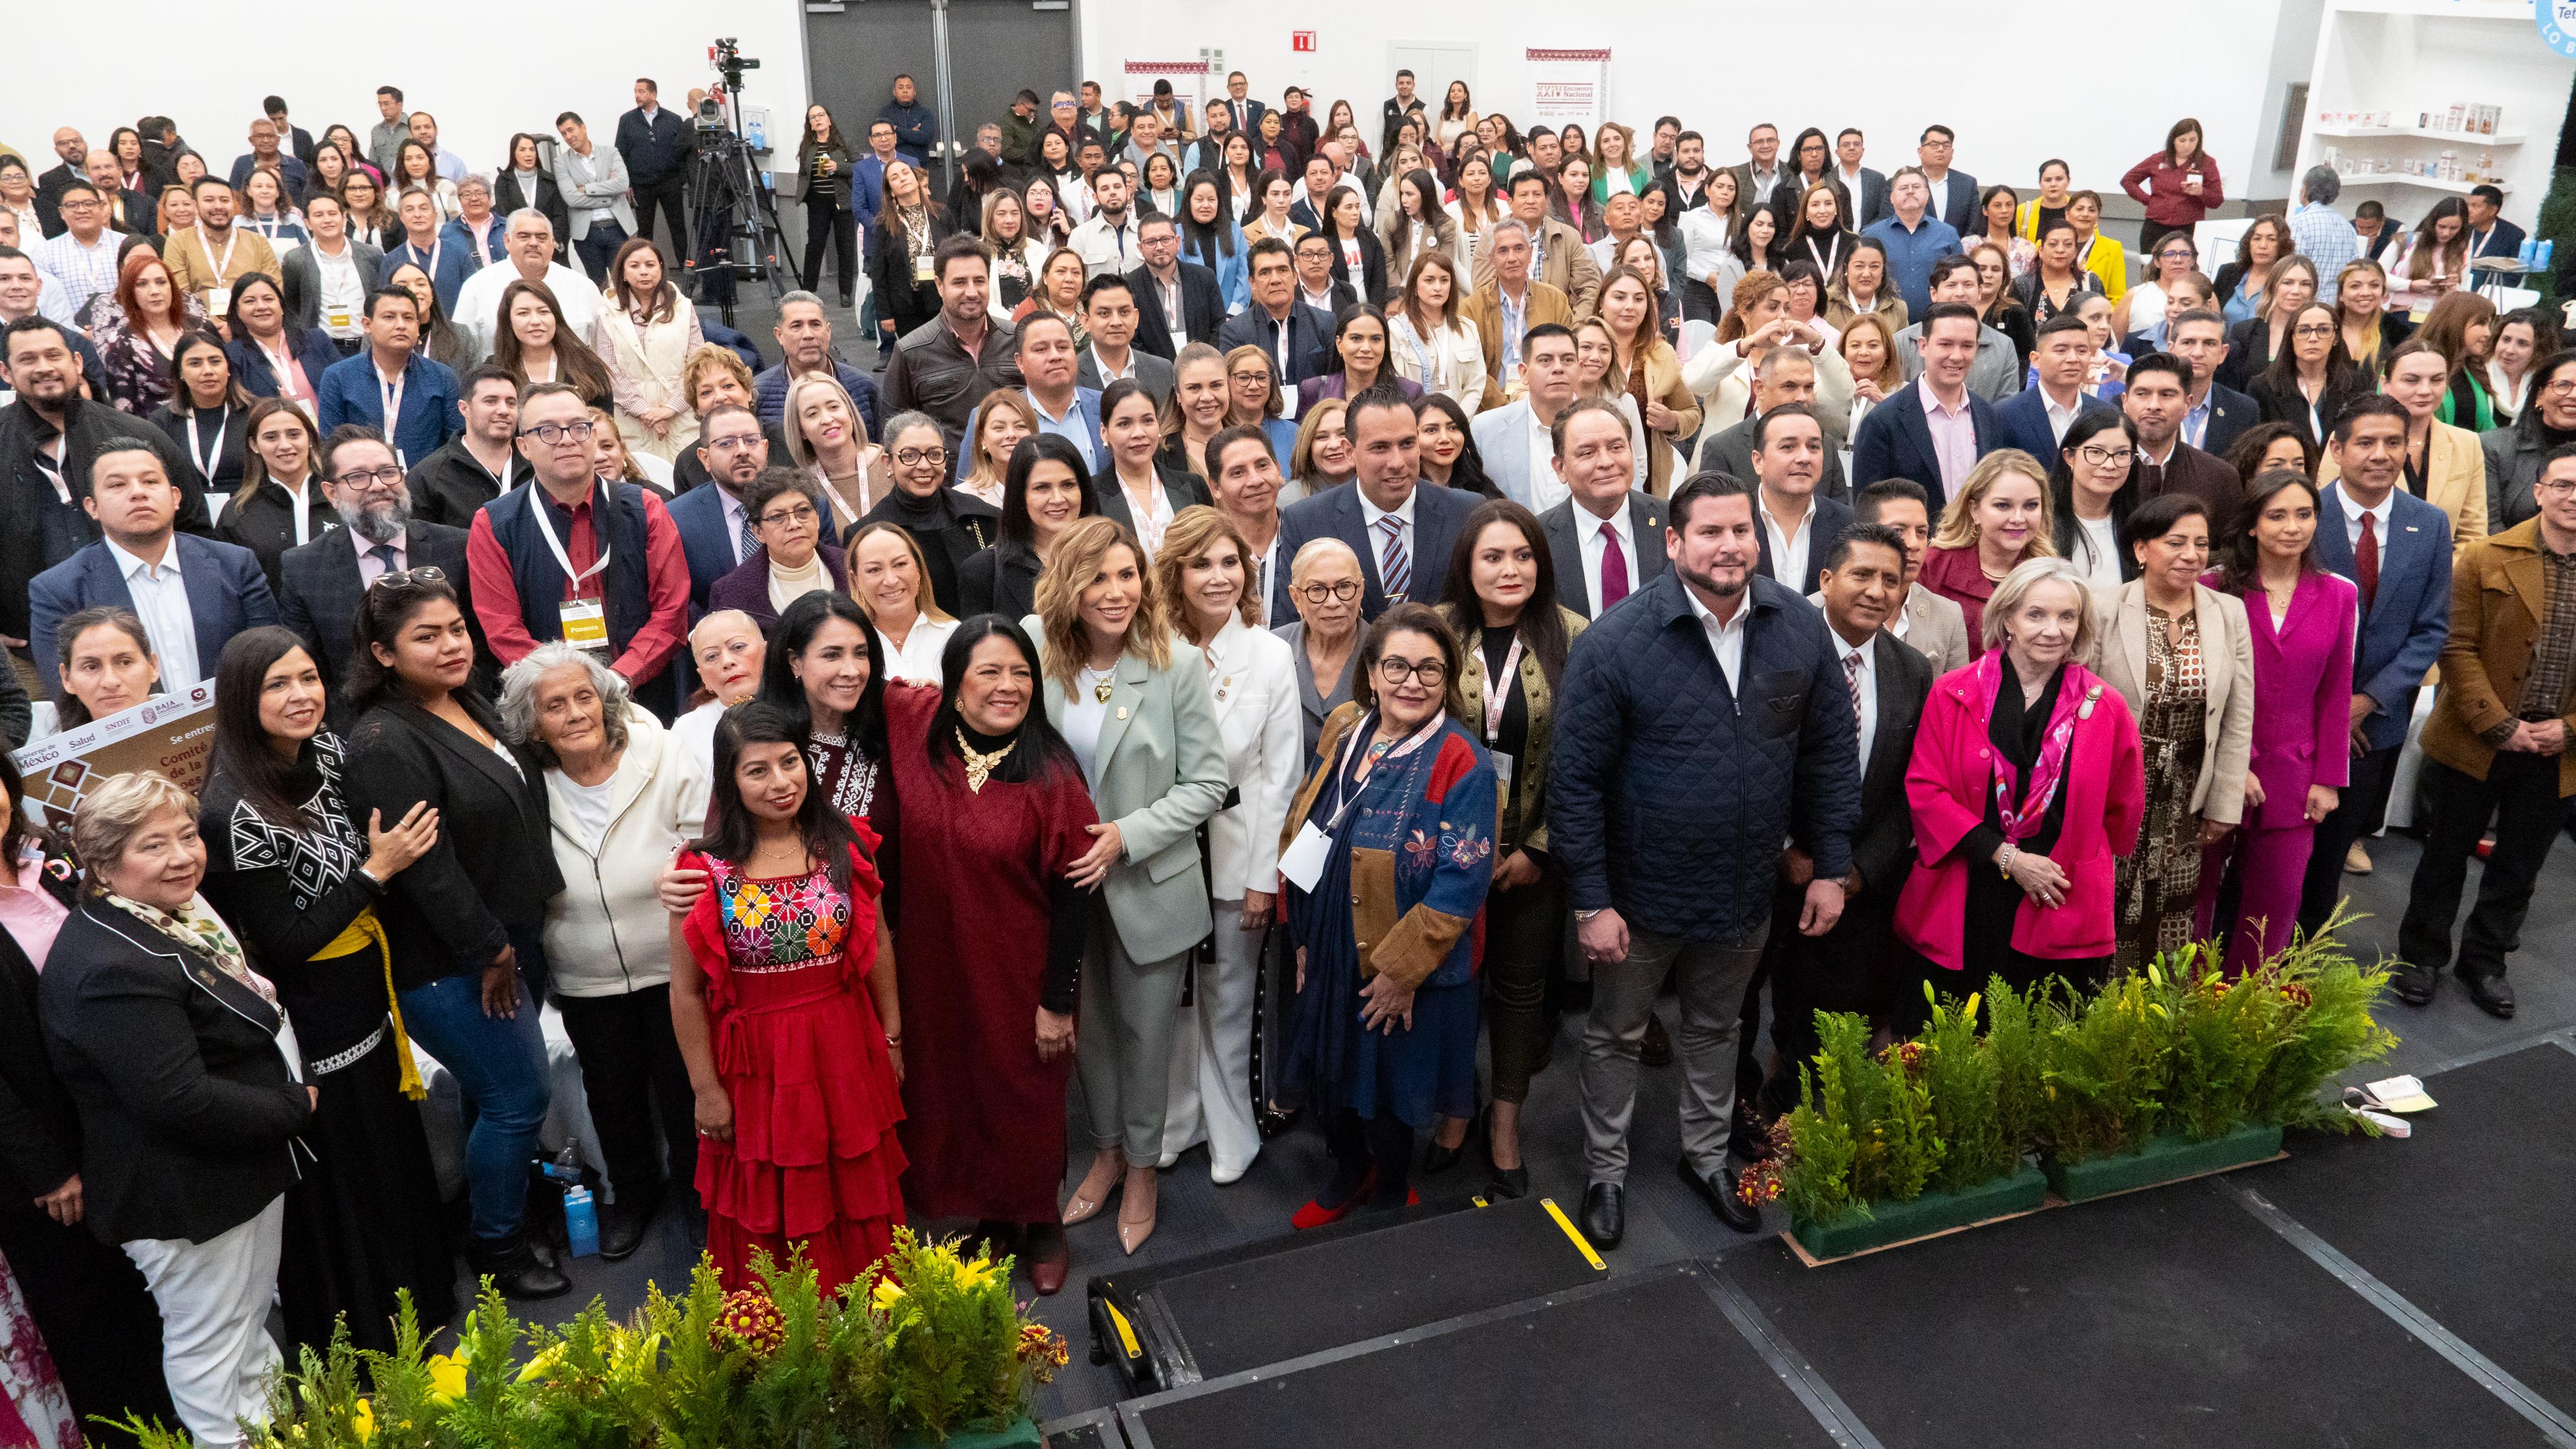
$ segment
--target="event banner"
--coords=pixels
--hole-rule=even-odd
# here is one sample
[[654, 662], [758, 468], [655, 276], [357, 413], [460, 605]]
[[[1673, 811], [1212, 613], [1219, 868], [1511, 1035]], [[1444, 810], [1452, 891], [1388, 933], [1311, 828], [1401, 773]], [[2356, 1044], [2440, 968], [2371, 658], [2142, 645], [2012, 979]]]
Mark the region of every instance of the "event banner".
[[1208, 88], [1208, 66], [1206, 60], [1169, 62], [1129, 61], [1125, 63], [1127, 97], [1141, 107], [1152, 103], [1156, 81], [1170, 81], [1177, 100], [1195, 128], [1199, 126]]
[[1532, 116], [1535, 123], [1556, 127], [1578, 122], [1590, 133], [1607, 117], [1611, 49], [1555, 49], [1527, 48], [1525, 59], [1533, 90]]
[[29, 811], [45, 825], [66, 827], [79, 801], [114, 775], [149, 769], [159, 770], [193, 793], [200, 790], [208, 773], [215, 731], [213, 684], [203, 681], [178, 694], [156, 696], [126, 711], [65, 730], [16, 751], [14, 758], [21, 772]]

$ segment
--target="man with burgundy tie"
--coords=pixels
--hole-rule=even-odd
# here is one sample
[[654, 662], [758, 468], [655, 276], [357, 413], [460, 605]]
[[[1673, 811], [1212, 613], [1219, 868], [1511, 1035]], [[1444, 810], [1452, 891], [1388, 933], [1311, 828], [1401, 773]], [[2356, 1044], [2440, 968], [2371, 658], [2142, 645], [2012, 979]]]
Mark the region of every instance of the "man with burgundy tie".
[[2358, 586], [2361, 615], [2355, 641], [2350, 726], [2351, 773], [2337, 807], [2317, 825], [2302, 890], [2297, 926], [2306, 934], [2319, 930], [2343, 896], [2341, 881], [2350, 847], [2378, 824], [2421, 683], [2438, 659], [2450, 629], [2453, 542], [2447, 514], [2402, 486], [2409, 421], [2403, 406], [2388, 397], [2370, 394], [2355, 401], [2335, 423], [2328, 445], [2341, 476], [2324, 490], [2314, 545], [2319, 561]]
[[1372, 622], [1396, 600], [1438, 604], [1452, 549], [1466, 518], [1482, 500], [1473, 492], [1420, 484], [1417, 422], [1409, 401], [1384, 383], [1364, 392], [1349, 403], [1344, 421], [1357, 458], [1355, 479], [1300, 502], [1280, 514], [1279, 558], [1293, 560], [1306, 542], [1326, 536], [1341, 540], [1361, 558], [1365, 582], [1361, 612]]
[[1571, 497], [1542, 514], [1541, 523], [1552, 557], [1560, 604], [1587, 618], [1596, 618], [1667, 568], [1659, 501], [1632, 487], [1633, 457], [1624, 415], [1605, 400], [1586, 399], [1568, 405], [1553, 423], [1553, 470]]

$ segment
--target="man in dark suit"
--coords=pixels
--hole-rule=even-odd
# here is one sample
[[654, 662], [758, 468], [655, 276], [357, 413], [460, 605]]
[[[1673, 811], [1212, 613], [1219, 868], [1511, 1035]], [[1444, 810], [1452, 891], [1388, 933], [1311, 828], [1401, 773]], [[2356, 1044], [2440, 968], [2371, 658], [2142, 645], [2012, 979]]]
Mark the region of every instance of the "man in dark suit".
[[1424, 122], [1425, 134], [1429, 132], [1425, 103], [1417, 92], [1417, 78], [1410, 69], [1400, 69], [1395, 76], [1395, 94], [1382, 103], [1380, 156], [1392, 157], [1397, 129], [1407, 117]]
[[2058, 314], [2041, 325], [2028, 361], [2037, 379], [2037, 386], [2023, 389], [1996, 406], [1995, 413], [2001, 432], [2001, 445], [2020, 449], [2038, 459], [2044, 468], [2055, 468], [2061, 439], [2074, 421], [2089, 412], [2111, 410], [2111, 405], [2082, 390], [2095, 348], [2088, 325], [2071, 311]]
[[[1927, 310], [1921, 346], [1924, 372], [1870, 411], [1854, 436], [1851, 483], [1856, 490], [1887, 478], [1906, 478], [1924, 486], [1935, 518], [1979, 457], [2003, 444], [1994, 406], [1968, 389], [1965, 382], [1976, 355], [1980, 323], [1972, 307], [1944, 302]], [[1946, 450], [1937, 445], [1931, 416], [1936, 409], [1952, 446]], [[1954, 431], [1964, 421], [1972, 431], [1972, 438]]]
[[1857, 231], [1875, 223], [1891, 213], [1888, 197], [1888, 182], [1885, 174], [1861, 164], [1865, 150], [1865, 136], [1859, 129], [1846, 127], [1836, 138], [1837, 165], [1827, 173], [1827, 183], [1833, 187], [1841, 201], [1847, 229]]
[[1270, 358], [1282, 389], [1293, 397], [1297, 383], [1329, 371], [1331, 321], [1296, 301], [1297, 283], [1292, 250], [1283, 239], [1266, 237], [1250, 245], [1247, 256], [1252, 304], [1222, 324], [1216, 339], [1220, 351], [1228, 352], [1245, 345], [1260, 347]]
[[247, 140], [251, 150], [235, 159], [228, 174], [229, 183], [238, 191], [243, 187], [252, 171], [261, 167], [275, 168], [280, 174], [284, 193], [280, 199], [282, 209], [290, 209], [306, 189], [309, 174], [305, 163], [282, 147], [282, 137], [273, 123], [264, 117], [250, 123]]
[[1472, 493], [1421, 483], [1416, 435], [1419, 427], [1409, 403], [1392, 391], [1373, 390], [1350, 402], [1344, 419], [1358, 460], [1355, 480], [1299, 502], [1281, 514], [1280, 555], [1290, 561], [1308, 540], [1337, 537], [1360, 556], [1364, 576], [1363, 617], [1373, 621], [1397, 600], [1438, 604], [1458, 530], [1481, 500]]
[[58, 696], [57, 630], [62, 620], [86, 608], [110, 605], [135, 611], [153, 645], [163, 689], [178, 690], [212, 677], [225, 641], [249, 627], [279, 623], [277, 607], [255, 555], [249, 549], [176, 532], [184, 497], [158, 449], [122, 439], [102, 447], [95, 457], [83, 507], [104, 536], [33, 579], [29, 589], [30, 651], [45, 692]]
[[[1742, 422], [1706, 438], [1697, 457], [1699, 469], [1724, 471], [1743, 478], [1754, 477], [1754, 434], [1760, 419], [1769, 410], [1792, 403], [1815, 405], [1817, 385], [1814, 357], [1802, 346], [1780, 343], [1755, 354], [1751, 392], [1753, 405]], [[1818, 491], [1822, 497], [1848, 503], [1852, 491], [1839, 456], [1848, 445], [1840, 418], [1817, 415], [1825, 431], [1827, 447]]]
[[496, 689], [499, 670], [472, 609], [466, 558], [467, 530], [412, 518], [410, 491], [391, 450], [374, 429], [351, 426], [338, 429], [319, 451], [315, 467], [343, 525], [281, 555], [280, 623], [302, 637], [329, 687], [330, 712], [335, 729], [348, 721], [342, 690], [354, 656], [351, 625], [367, 587], [385, 572], [428, 567], [441, 570], [456, 593], [475, 647], [474, 685], [489, 699]]
[[[1087, 281], [1083, 290], [1083, 318], [1091, 338], [1080, 350], [1073, 383], [1095, 395], [1112, 384], [1124, 378], [1138, 382], [1160, 407], [1171, 397], [1176, 373], [1168, 355], [1150, 352], [1141, 328], [1140, 287], [1127, 276], [1108, 271]], [[1022, 373], [1034, 396], [1042, 386], [1030, 372], [1029, 341], [1022, 339]]]
[[2132, 361], [2125, 375], [2120, 407], [2135, 426], [2138, 438], [2134, 477], [2140, 501], [2176, 491], [2190, 493], [2210, 508], [2214, 535], [2231, 527], [2243, 498], [2243, 484], [2235, 469], [2223, 460], [2182, 441], [2182, 427], [2187, 407], [2190, 366], [2168, 354], [2150, 354]]
[[1232, 71], [1226, 78], [1227, 98], [1212, 104], [1227, 111], [1231, 128], [1257, 140], [1259, 120], [1268, 108], [1261, 100], [1250, 97], [1247, 78], [1242, 71]]
[[1919, 138], [1918, 157], [1931, 198], [1930, 212], [1956, 229], [1963, 238], [1983, 231], [1978, 222], [1978, 182], [1972, 175], [1952, 168], [1950, 164], [1955, 151], [1955, 135], [1947, 126], [1936, 124], [1927, 127]]
[[740, 496], [767, 466], [772, 451], [752, 409], [739, 403], [719, 403], [704, 415], [695, 452], [709, 482], [672, 500], [668, 511], [679, 532], [688, 569], [693, 613], [703, 613], [707, 606], [707, 592], [714, 582], [762, 550]]
[[2525, 231], [2516, 224], [2504, 220], [2499, 216], [2505, 193], [2493, 184], [2482, 184], [2472, 189], [2466, 200], [2469, 241], [2468, 254], [2471, 259], [2515, 259], [2526, 237]]
[[92, 185], [99, 192], [108, 229], [125, 235], [142, 237], [158, 245], [157, 229], [158, 219], [153, 203], [143, 193], [123, 186], [118, 163], [112, 153], [100, 151], [91, 154], [85, 163]]
[[1341, 317], [1343, 309], [1363, 299], [1357, 282], [1364, 279], [1356, 274], [1346, 279], [1336, 278], [1333, 271], [1336, 255], [1332, 241], [1320, 231], [1309, 231], [1292, 243], [1297, 271], [1298, 301], [1333, 323]]
[[526, 460], [515, 449], [518, 381], [512, 371], [488, 361], [469, 371], [461, 382], [457, 408], [464, 425], [458, 435], [414, 465], [406, 482], [405, 508], [412, 517], [462, 530], [470, 524], [473, 512], [531, 476]]
[[1826, 547], [1854, 520], [1849, 505], [1817, 495], [1828, 447], [1814, 408], [1804, 403], [1787, 403], [1764, 414], [1756, 428], [1751, 459], [1759, 486], [1757, 509], [1760, 575], [1796, 589], [1813, 580]]
[[2355, 636], [2350, 723], [2351, 774], [2335, 808], [2317, 825], [2297, 917], [2300, 930], [2313, 935], [2344, 897], [2341, 882], [2350, 848], [2379, 821], [2422, 682], [2440, 657], [2452, 620], [2452, 533], [2443, 510], [2415, 496], [2403, 485], [2408, 419], [2402, 406], [2386, 396], [2365, 396], [2346, 409], [2333, 428], [2328, 446], [2340, 476], [2324, 493], [2313, 546], [2320, 563], [2353, 582], [2360, 592], [2360, 623]]
[[2217, 370], [2226, 357], [2226, 321], [2221, 313], [2203, 307], [2169, 316], [2166, 323], [2167, 350], [2190, 368], [2190, 388], [2183, 431], [2184, 441], [2218, 458], [2227, 458], [2242, 433], [2261, 420], [2259, 404], [2252, 397], [2216, 381]]
[[[34, 204], [44, 236], [50, 238], [66, 229], [60, 213], [59, 200], [62, 190], [75, 181], [86, 180], [85, 165], [88, 149], [83, 134], [73, 127], [61, 127], [52, 136], [52, 147], [60, 163], [35, 177]], [[22, 238], [22, 242], [31, 245], [38, 238]]]
[[277, 131], [284, 150], [302, 162], [309, 170], [316, 162], [318, 149], [310, 133], [292, 123], [286, 101], [278, 94], [264, 97], [263, 111]]
[[1823, 611], [1859, 724], [1860, 810], [1851, 845], [1851, 872], [1843, 879], [1845, 910], [1833, 930], [1818, 938], [1801, 935], [1796, 928], [1815, 862], [1794, 845], [1782, 854], [1772, 927], [1762, 969], [1772, 985], [1774, 1070], [1762, 1087], [1760, 1107], [1765, 1120], [1797, 1104], [1799, 1071], [1818, 1049], [1813, 1013], [1820, 1010], [1882, 1015], [1895, 1005], [1893, 910], [1909, 870], [1913, 839], [1904, 780], [1920, 715], [1935, 676], [1930, 661], [1886, 631], [1907, 595], [1904, 539], [1890, 527], [1855, 524], [1834, 539], [1820, 560], [1821, 592], [1810, 597]]
[[636, 106], [620, 118], [613, 142], [628, 171], [638, 236], [653, 238], [657, 204], [668, 224], [668, 253], [682, 258], [689, 255], [683, 207], [687, 165], [694, 148], [692, 122], [658, 105], [658, 86], [651, 78], [637, 78], [633, 90]]
[[1630, 487], [1635, 467], [1624, 416], [1602, 399], [1587, 399], [1567, 405], [1552, 430], [1557, 443], [1553, 467], [1572, 495], [1542, 516], [1542, 527], [1551, 555], [1561, 605], [1586, 618], [1597, 618], [1638, 591], [1668, 567], [1660, 501]]
[[1133, 345], [1139, 350], [1167, 361], [1175, 360], [1178, 348], [1193, 340], [1213, 344], [1226, 319], [1225, 303], [1214, 272], [1205, 266], [1180, 260], [1176, 222], [1158, 214], [1145, 217], [1139, 224], [1139, 248], [1145, 262], [1126, 276], [1135, 299], [1139, 319]]

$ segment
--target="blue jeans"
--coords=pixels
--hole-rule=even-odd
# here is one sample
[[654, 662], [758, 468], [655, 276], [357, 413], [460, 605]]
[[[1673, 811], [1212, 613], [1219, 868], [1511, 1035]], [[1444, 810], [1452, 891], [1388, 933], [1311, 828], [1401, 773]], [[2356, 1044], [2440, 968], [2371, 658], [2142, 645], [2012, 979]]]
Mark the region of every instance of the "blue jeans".
[[628, 234], [621, 224], [610, 218], [594, 218], [585, 237], [573, 243], [574, 250], [591, 280], [596, 284], [603, 283], [616, 252], [628, 238]]
[[481, 972], [450, 976], [399, 994], [408, 1035], [456, 1077], [472, 1121], [467, 1140], [466, 1164], [473, 1236], [486, 1241], [511, 1237], [521, 1230], [528, 1187], [528, 1165], [535, 1155], [550, 1096], [538, 1010], [523, 988], [516, 1016], [504, 1019], [486, 1016], [481, 1005]]

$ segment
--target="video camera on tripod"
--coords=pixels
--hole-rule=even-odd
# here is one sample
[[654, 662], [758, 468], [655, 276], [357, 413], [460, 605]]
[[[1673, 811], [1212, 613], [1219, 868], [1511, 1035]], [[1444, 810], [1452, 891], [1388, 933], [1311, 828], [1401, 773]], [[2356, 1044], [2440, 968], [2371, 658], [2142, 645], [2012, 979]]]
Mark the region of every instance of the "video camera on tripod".
[[721, 78], [721, 86], [697, 106], [689, 185], [696, 221], [697, 250], [689, 264], [699, 301], [714, 303], [730, 323], [737, 279], [767, 280], [774, 300], [786, 292], [784, 238], [779, 225], [774, 194], [764, 180], [741, 130], [741, 92], [746, 71], [759, 68], [762, 62], [742, 55], [736, 38], [717, 38], [711, 49], [711, 61]]

